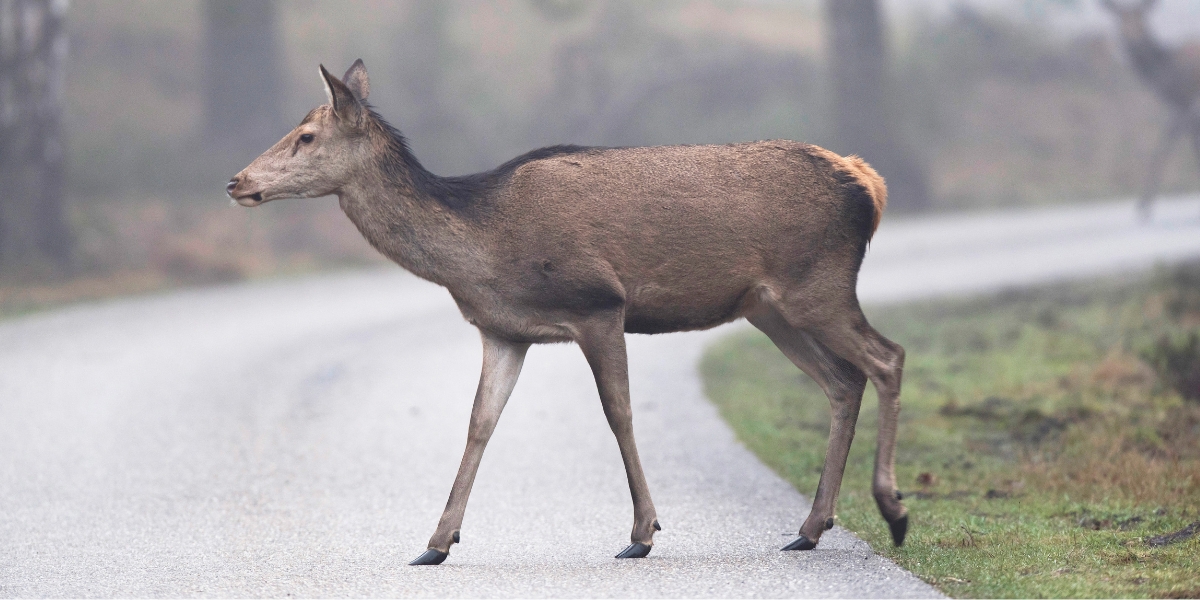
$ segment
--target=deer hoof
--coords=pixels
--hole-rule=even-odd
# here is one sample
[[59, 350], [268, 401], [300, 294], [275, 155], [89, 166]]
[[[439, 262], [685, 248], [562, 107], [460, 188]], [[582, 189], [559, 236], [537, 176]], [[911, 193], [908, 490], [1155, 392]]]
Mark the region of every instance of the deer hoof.
[[638, 558], [645, 558], [650, 552], [653, 546], [642, 543], [637, 542], [630, 544], [630, 545], [615, 557], [619, 559]]
[[817, 544], [806, 536], [802, 534], [800, 536], [780, 550], [785, 551], [791, 551], [800, 550], [802, 551], [811, 550], [815, 548]]
[[408, 564], [411, 566], [440, 565], [448, 556], [448, 552], [442, 552], [436, 549], [430, 548], [411, 562]]
[[908, 515], [906, 514], [898, 519], [888, 522], [895, 546], [899, 547], [903, 545], [906, 535], [908, 527]]

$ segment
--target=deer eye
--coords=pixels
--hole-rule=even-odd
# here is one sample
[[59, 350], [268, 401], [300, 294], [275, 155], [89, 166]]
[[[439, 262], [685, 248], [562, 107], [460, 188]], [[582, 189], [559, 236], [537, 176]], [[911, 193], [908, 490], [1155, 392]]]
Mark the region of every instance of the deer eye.
[[303, 143], [307, 144], [312, 142], [314, 138], [313, 134], [306, 133], [301, 135], [299, 139]]

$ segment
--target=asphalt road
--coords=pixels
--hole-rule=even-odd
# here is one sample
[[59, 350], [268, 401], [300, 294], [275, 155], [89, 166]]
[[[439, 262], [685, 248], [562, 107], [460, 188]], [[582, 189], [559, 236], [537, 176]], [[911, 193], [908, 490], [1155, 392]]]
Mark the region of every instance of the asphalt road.
[[[807, 513], [807, 501], [741, 447], [703, 396], [694, 366], [705, 344], [729, 328], [704, 333], [630, 337], [631, 382], [639, 446], [663, 529], [649, 559], [620, 561], [610, 558], [627, 543], [632, 509], [616, 445], [603, 418], [592, 378], [577, 348], [564, 345], [535, 347], [485, 456], [463, 527], [462, 540], [442, 567], [406, 567], [423, 549], [440, 513], [460, 458], [480, 357], [477, 334], [458, 315], [446, 292], [394, 269], [197, 290], [83, 306], [0, 323], [0, 596], [737, 596], [935, 597], [936, 591], [872, 552], [850, 533], [835, 527], [813, 552], [779, 553]], [[1155, 224], [1136, 225], [1130, 204], [943, 218], [924, 222], [885, 221], [865, 264], [860, 288], [865, 301], [897, 301], [1148, 266], [1157, 260], [1200, 255], [1200, 198], [1163, 205]]]

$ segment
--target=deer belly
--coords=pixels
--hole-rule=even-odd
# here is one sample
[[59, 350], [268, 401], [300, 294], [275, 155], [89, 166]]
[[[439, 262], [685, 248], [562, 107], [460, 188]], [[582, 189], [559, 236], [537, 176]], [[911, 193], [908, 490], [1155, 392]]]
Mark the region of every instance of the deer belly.
[[706, 329], [732, 321], [740, 317], [745, 307], [746, 289], [723, 289], [719, 286], [678, 290], [665, 289], [654, 286], [641, 286], [633, 291], [626, 304], [625, 331], [629, 333], [645, 333], [649, 334]]

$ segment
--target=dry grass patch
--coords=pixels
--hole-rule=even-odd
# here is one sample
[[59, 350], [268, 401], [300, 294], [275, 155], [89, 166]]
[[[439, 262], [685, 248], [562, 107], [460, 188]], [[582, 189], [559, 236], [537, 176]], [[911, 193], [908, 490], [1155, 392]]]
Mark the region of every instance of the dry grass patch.
[[229, 205], [229, 201], [216, 193], [212, 195], [182, 198], [147, 195], [127, 197], [77, 199], [71, 206], [70, 215], [78, 243], [72, 271], [66, 273], [25, 265], [23, 269], [7, 269], [0, 278], [0, 318], [73, 303], [190, 286], [218, 284], [333, 268], [383, 264], [382, 259], [369, 247], [331, 198], [282, 202], [251, 211]]

